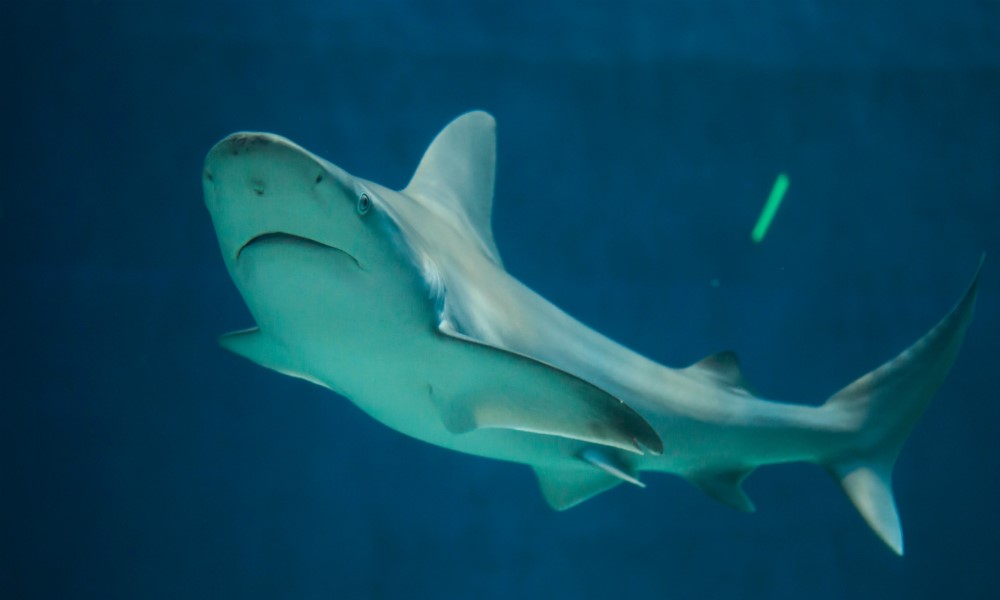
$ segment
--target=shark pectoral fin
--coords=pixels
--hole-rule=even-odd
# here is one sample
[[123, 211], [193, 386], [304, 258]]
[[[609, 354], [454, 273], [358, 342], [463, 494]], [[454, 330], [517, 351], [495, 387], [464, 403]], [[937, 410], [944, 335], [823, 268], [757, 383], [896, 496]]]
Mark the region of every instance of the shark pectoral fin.
[[579, 466], [561, 467], [534, 467], [543, 496], [552, 508], [559, 511], [568, 509], [594, 496], [610, 489], [622, 483], [622, 479], [601, 470], [581, 462]]
[[663, 445], [660, 438], [645, 419], [617, 398], [585, 381], [549, 365], [519, 354], [479, 342], [454, 331], [451, 327], [443, 324], [440, 328], [457, 352], [453, 360], [455, 378], [435, 395], [445, 426], [454, 433], [462, 433], [482, 428], [503, 428], [564, 437], [622, 449], [643, 455], [645, 448], [656, 454], [662, 453]]
[[744, 479], [751, 473], [752, 469], [735, 469], [726, 471], [714, 471], [695, 474], [687, 477], [690, 482], [711, 497], [720, 502], [743, 512], [755, 512], [755, 507], [752, 501], [741, 486]]
[[225, 334], [219, 337], [218, 342], [223, 348], [259, 365], [289, 376], [305, 380], [320, 386], [330, 388], [326, 384], [303, 372], [301, 368], [294, 364], [283, 347], [263, 335], [256, 326], [248, 329]]
[[265, 339], [257, 327], [228, 333], [220, 336], [218, 340], [219, 345], [225, 349], [264, 367], [275, 369], [275, 349], [273, 344]]

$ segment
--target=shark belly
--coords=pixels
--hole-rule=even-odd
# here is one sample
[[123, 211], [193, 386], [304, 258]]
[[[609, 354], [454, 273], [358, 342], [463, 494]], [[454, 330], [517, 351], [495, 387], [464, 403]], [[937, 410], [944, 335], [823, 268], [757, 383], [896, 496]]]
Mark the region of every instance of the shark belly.
[[[356, 290], [372, 283], [342, 252], [313, 244], [277, 238], [244, 249], [234, 276], [258, 325], [264, 355], [257, 351], [247, 358], [283, 373], [317, 383], [340, 394], [377, 421], [408, 436], [452, 450], [495, 459], [528, 464], [556, 464], [573, 458], [588, 445], [577, 440], [502, 427], [482, 427], [458, 434], [448, 428], [440, 414], [463, 409], [461, 403], [477, 401], [466, 396], [483, 393], [499, 375], [491, 365], [469, 355], [468, 348], [441, 334], [435, 325], [437, 317], [425, 287], [402, 270], [378, 282], [378, 294], [361, 295]], [[358, 301], [342, 297], [347, 288]], [[393, 288], [385, 288], [385, 279], [393, 281]], [[339, 311], [328, 310], [331, 303], [337, 304]], [[294, 269], [296, 277], [290, 279], [287, 274]]]
[[332, 352], [327, 348], [301, 346], [300, 361], [308, 377], [339, 393], [375, 420], [407, 436], [454, 451], [494, 459], [531, 465], [551, 465], [575, 461], [578, 454], [590, 444], [578, 440], [503, 427], [482, 427], [457, 433], [448, 426], [447, 416], [450, 411], [463, 409], [454, 405], [467, 401], [466, 392], [470, 381], [489, 382], [495, 373], [463, 358], [450, 341], [429, 325], [404, 330], [388, 344], [363, 348], [364, 364], [352, 363], [353, 352], [344, 353], [342, 347]]

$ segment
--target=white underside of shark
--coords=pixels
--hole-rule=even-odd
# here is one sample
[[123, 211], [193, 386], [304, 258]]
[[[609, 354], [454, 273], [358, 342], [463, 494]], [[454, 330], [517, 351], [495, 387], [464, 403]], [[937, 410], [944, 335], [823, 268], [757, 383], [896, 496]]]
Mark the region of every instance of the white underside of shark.
[[491, 232], [495, 155], [495, 122], [489, 114], [474, 111], [457, 118], [435, 138], [406, 189], [394, 191], [352, 175], [277, 135], [237, 132], [218, 143], [205, 158], [204, 192], [227, 268], [255, 320], [257, 327], [221, 337], [222, 346], [270, 369], [324, 386], [347, 398], [378, 421], [409, 436], [456, 451], [529, 465], [535, 470], [545, 497], [554, 508], [565, 509], [624, 482], [641, 486], [642, 470], [678, 474], [721, 502], [745, 511], [754, 510], [741, 482], [759, 465], [809, 461], [828, 469], [878, 536], [895, 552], [903, 554], [902, 532], [891, 488], [892, 465], [909, 432], [950, 369], [972, 316], [979, 272], [959, 304], [927, 334], [895, 358], [844, 388], [821, 406], [786, 404], [758, 398], [746, 387], [734, 354], [723, 352], [681, 370], [654, 363], [579, 323], [511, 276], [504, 268]]

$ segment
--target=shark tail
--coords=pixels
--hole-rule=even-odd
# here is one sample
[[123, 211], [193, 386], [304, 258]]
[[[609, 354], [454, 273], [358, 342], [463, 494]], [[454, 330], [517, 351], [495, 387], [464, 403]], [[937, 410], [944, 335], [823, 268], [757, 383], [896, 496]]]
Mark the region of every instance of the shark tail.
[[874, 532], [897, 554], [903, 555], [903, 540], [901, 527], [891, 485], [892, 470], [903, 444], [931, 399], [943, 382], [957, 355], [973, 313], [982, 263], [982, 259], [973, 280], [962, 299], [942, 320], [920, 339], [893, 359], [855, 381], [830, 398], [821, 409], [830, 412], [831, 418], [853, 431], [847, 447], [820, 461], [834, 477]]

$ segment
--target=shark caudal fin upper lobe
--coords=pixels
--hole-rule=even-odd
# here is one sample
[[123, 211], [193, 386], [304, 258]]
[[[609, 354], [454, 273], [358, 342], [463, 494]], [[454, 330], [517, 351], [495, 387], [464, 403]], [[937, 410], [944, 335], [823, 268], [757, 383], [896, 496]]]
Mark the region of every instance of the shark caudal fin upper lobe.
[[902, 532], [891, 486], [892, 471], [897, 455], [916, 422], [946, 377], [963, 341], [966, 328], [971, 320], [976, 298], [982, 259], [975, 276], [963, 298], [935, 327], [899, 355], [847, 386], [827, 401], [822, 409], [837, 412], [832, 417], [856, 429], [848, 449], [826, 458], [823, 462], [873, 530], [897, 554], [903, 554]]

